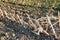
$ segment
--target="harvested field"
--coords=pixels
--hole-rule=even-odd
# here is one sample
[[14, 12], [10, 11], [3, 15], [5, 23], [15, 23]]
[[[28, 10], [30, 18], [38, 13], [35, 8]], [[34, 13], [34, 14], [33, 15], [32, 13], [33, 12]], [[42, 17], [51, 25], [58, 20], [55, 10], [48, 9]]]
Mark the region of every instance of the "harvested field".
[[60, 40], [60, 15], [59, 6], [56, 6], [55, 8], [55, 4], [53, 8], [53, 6], [39, 5], [37, 5], [31, 4], [33, 5], [27, 4], [23, 4], [22, 2], [22, 5], [19, 1], [19, 3], [15, 3], [14, 1], [14, 4], [11, 0], [11, 2], [5, 1], [7, 2], [4, 1], [0, 2], [0, 40]]

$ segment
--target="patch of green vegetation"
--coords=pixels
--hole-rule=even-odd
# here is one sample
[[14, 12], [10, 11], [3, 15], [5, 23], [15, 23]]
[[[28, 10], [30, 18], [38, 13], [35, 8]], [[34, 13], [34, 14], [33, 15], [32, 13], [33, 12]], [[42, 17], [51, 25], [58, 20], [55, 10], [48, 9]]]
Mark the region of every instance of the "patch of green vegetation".
[[56, 11], [60, 11], [60, 3], [55, 9]]
[[[50, 0], [51, 1], [47, 0], [48, 1], [44, 0], [9, 0], [7, 1], [8, 3], [17, 4], [28, 5], [35, 6], [33, 5], [37, 6], [44, 5], [49, 6], [55, 3], [55, 1], [56, 1], [56, 5], [59, 5], [60, 4], [60, 0], [53, 0], [54, 1]], [[0, 2], [2, 2], [1, 0]], [[4, 2], [5, 2], [5, 1], [4, 0]]]
[[5, 34], [4, 33], [0, 33], [0, 37], [5, 36]]
[[26, 6], [25, 5], [26, 9], [37, 10], [39, 8], [32, 6]]
[[[7, 2], [9, 2], [17, 4], [21, 4], [32, 5], [37, 5], [38, 6], [43, 4], [48, 6], [52, 4], [56, 1], [57, 4], [60, 4], [60, 0], [52, 0], [54, 1], [50, 0], [51, 1], [47, 0], [48, 1], [44, 0], [7, 0]], [[3, 1], [6, 2], [5, 0]]]

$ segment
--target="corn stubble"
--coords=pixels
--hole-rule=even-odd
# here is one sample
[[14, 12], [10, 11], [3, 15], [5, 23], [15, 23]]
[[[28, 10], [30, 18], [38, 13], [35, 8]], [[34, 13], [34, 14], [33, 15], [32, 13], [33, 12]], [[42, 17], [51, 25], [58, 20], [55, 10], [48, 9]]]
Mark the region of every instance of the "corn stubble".
[[[12, 14], [10, 15], [6, 11], [2, 11], [2, 9], [0, 9], [0, 17], [7, 18], [10, 20], [18, 22], [19, 24], [24, 25], [25, 27], [28, 26], [30, 28], [35, 29], [31, 31], [37, 35], [40, 35], [40, 33], [43, 33], [48, 35], [51, 35], [54, 34], [55, 37], [58, 38], [55, 28], [52, 26], [57, 25], [58, 21], [56, 23], [52, 24], [50, 19], [53, 18], [54, 19], [55, 17], [49, 17], [47, 13], [46, 17], [43, 17], [43, 18], [42, 17], [37, 19], [34, 19], [30, 17], [30, 15], [26, 13], [25, 15], [27, 15], [27, 17], [25, 17], [29, 19], [28, 22], [25, 21], [23, 20], [24, 19], [24, 16], [22, 16], [22, 14], [20, 15], [19, 14], [13, 14], [14, 16], [12, 16]], [[46, 27], [46, 29], [44, 29], [40, 22], [42, 22], [40, 21], [41, 19], [47, 20], [47, 24], [48, 26]], [[48, 32], [49, 29], [48, 29], [50, 27], [53, 33], [52, 34], [50, 34], [50, 32]], [[46, 23], [43, 21], [43, 24]], [[3, 12], [5, 12], [3, 13]], [[33, 22], [33, 21], [35, 21]], [[47, 29], [47, 30], [46, 30]]]

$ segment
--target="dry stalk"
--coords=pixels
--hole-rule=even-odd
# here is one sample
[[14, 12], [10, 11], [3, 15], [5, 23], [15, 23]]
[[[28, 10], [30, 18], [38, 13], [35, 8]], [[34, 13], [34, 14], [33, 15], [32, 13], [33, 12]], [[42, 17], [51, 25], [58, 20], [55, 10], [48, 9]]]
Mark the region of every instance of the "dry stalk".
[[42, 29], [44, 28], [40, 25], [38, 19], [37, 22], [39, 26], [38, 30], [41, 32], [46, 34], [48, 35], [50, 34], [46, 31]]
[[[21, 19], [21, 17], [18, 14], [15, 16], [15, 15], [14, 16], [10, 15], [11, 17], [8, 16], [8, 13], [6, 11], [4, 11], [4, 14], [5, 14], [6, 18], [8, 18], [8, 19], [13, 21], [13, 20], [16, 21], [16, 19], [17, 19], [17, 21], [19, 21], [19, 23], [21, 23], [23, 25], [25, 24], [25, 25], [28, 25], [28, 23], [23, 21], [23, 19]], [[17, 18], [15, 19], [15, 17]], [[23, 23], [25, 23], [23, 24]], [[3, 13], [2, 13], [3, 14]], [[17, 17], [16, 16], [17, 16]], [[22, 18], [23, 18], [23, 17]]]
[[[56, 19], [55, 20], [59, 18], [53, 16], [48, 18], [52, 19]], [[48, 19], [46, 18], [48, 17], [43, 17], [38, 19], [37, 20], [43, 19], [44, 20]]]
[[54, 27], [53, 29], [53, 25], [51, 23], [50, 19], [48, 15], [46, 15], [46, 16], [48, 20], [48, 22], [51, 26], [49, 27], [51, 27], [54, 34], [56, 38], [57, 38], [57, 37]]
[[[15, 21], [15, 19], [14, 16], [10, 15], [8, 16], [8, 13], [6, 11], [4, 11], [4, 14], [5, 14], [6, 18], [10, 19], [10, 20]], [[10, 17], [9, 17], [10, 16]]]
[[0, 17], [4, 17], [3, 12], [0, 8]]
[[36, 29], [37, 29], [37, 27], [33, 22], [29, 15], [26, 13], [27, 17], [28, 15], [29, 20], [29, 24], [32, 24], [33, 28]]
[[[59, 21], [55, 22], [56, 23], [52, 24], [53, 26], [57, 24], [58, 22]], [[51, 26], [50, 25], [50, 27], [51, 27]]]
[[60, 26], [60, 12], [58, 10], [58, 14], [59, 24], [59, 28]]
[[39, 35], [40, 32], [45, 33], [45, 34], [49, 35], [49, 33], [43, 29], [44, 28], [40, 25], [38, 20], [34, 19], [35, 22], [38, 26], [38, 32], [35, 34]]
[[22, 15], [21, 18], [18, 14], [16, 15], [19, 22], [20, 24], [21, 22], [21, 26], [22, 25], [26, 28], [25, 26], [29, 26], [29, 24], [28, 23], [24, 21]]
[[[32, 19], [32, 18], [30, 18], [29, 14], [26, 14], [28, 17], [29, 18], [29, 23], [26, 22], [24, 21], [22, 16], [20, 16], [17, 14], [13, 16], [11, 15], [11, 17], [9, 17], [8, 13], [5, 10], [3, 15], [3, 11], [0, 9], [0, 13], [1, 15], [4, 16], [4, 13], [6, 18], [11, 19], [11, 20], [19, 21], [19, 23], [21, 23], [23, 26], [26, 26], [27, 25], [27, 26], [31, 26], [32, 25], [33, 28], [34, 28], [34, 31], [31, 32], [34, 32], [35, 34], [40, 35], [40, 32], [45, 33], [46, 34], [49, 35], [49, 33], [46, 30], [43, 29], [43, 27], [40, 25], [39, 20], [40, 20], [40, 18], [39, 19]], [[48, 20], [49, 25], [52, 25], [50, 26], [52, 29], [55, 36], [57, 38], [57, 35], [56, 35], [55, 29], [52, 27], [58, 23], [58, 21], [56, 23], [52, 24], [50, 20], [52, 18], [56, 19], [56, 17], [50, 17], [47, 14], [46, 17], [42, 18], [43, 20]], [[34, 24], [33, 20], [35, 21], [35, 24]], [[38, 30], [38, 32], [35, 31]], [[17, 18], [15, 19], [15, 17]], [[16, 19], [17, 19], [17, 20]], [[44, 22], [45, 23], [45, 22]]]
[[5, 16], [9, 19], [11, 19], [8, 15], [8, 14], [5, 10], [4, 12]]
[[25, 35], [24, 35], [19, 39], [22, 40], [29, 40], [29, 38]]
[[18, 14], [16, 15], [19, 21], [19, 24], [20, 22], [23, 26], [23, 20]]

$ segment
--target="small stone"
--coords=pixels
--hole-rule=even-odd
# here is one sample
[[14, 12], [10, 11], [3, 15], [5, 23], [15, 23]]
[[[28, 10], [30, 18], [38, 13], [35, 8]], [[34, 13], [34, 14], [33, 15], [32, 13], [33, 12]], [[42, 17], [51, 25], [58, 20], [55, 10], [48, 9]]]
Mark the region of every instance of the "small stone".
[[1, 37], [1, 40], [5, 40], [4, 37]]
[[13, 32], [12, 36], [15, 37], [15, 34]]
[[0, 27], [4, 26], [4, 25], [1, 21], [0, 23]]
[[17, 40], [19, 40], [18, 38]]
[[8, 33], [6, 33], [6, 37], [9, 37]]

